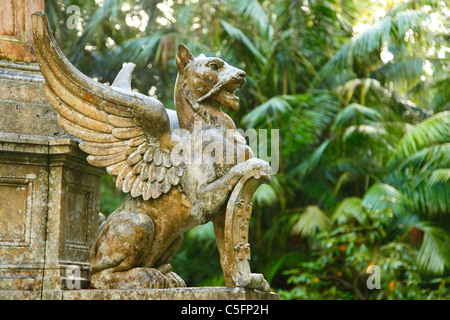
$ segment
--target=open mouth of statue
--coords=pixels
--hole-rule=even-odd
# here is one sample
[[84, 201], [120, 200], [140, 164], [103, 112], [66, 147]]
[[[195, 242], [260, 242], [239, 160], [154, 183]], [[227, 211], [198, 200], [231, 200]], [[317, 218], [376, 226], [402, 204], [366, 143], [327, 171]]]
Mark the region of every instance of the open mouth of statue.
[[239, 97], [235, 95], [235, 91], [241, 88], [244, 82], [245, 81], [241, 81], [237, 82], [232, 82], [225, 84], [221, 87], [221, 89], [214, 97], [214, 99], [230, 110], [237, 111], [239, 108]]
[[229, 81], [216, 84], [208, 93], [197, 100], [199, 103], [209, 98], [211, 98], [217, 101], [222, 105], [230, 110], [237, 111], [239, 108], [239, 98], [234, 94], [235, 90], [241, 88], [245, 81], [244, 79], [233, 79]]
[[226, 84], [228, 85], [224, 85], [221, 92], [223, 92], [223, 93], [227, 98], [239, 101], [239, 99], [235, 94], [235, 92], [239, 90], [241, 88], [242, 84]]

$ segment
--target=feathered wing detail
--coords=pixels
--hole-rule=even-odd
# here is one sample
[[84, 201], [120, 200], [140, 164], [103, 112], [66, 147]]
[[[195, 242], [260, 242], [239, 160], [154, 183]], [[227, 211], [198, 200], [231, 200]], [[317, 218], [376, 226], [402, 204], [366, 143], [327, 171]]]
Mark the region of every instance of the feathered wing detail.
[[169, 119], [165, 108], [158, 100], [127, 90], [102, 84], [91, 79], [75, 68], [60, 50], [48, 27], [47, 19], [44, 13], [38, 11], [32, 17], [35, 54], [45, 80], [44, 91], [50, 103], [58, 113], [58, 122], [65, 131], [74, 136], [81, 139], [80, 148], [89, 155], [86, 160], [92, 165], [105, 168], [109, 174], [117, 176], [116, 186], [133, 197], [142, 196], [144, 200], [155, 199], [161, 195], [170, 191], [172, 186], [177, 186], [183, 173], [182, 163], [172, 164], [170, 146], [163, 146], [161, 136], [171, 134]]

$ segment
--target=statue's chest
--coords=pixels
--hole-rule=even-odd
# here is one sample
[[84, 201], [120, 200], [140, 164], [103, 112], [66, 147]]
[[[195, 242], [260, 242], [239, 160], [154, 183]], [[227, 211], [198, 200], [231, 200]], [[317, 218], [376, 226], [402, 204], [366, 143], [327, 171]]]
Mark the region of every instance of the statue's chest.
[[230, 124], [229, 120], [221, 114], [212, 113], [205, 109], [200, 109], [194, 116], [194, 121], [199, 121], [205, 124], [210, 127], [220, 130], [223, 134], [226, 134], [226, 131], [229, 130], [233, 129], [233, 124]]

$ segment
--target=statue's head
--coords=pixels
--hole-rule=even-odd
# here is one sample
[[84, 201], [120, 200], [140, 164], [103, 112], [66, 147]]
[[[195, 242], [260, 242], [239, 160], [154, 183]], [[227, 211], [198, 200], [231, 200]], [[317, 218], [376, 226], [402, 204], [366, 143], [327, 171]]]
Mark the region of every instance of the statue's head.
[[230, 110], [239, 110], [239, 98], [232, 93], [244, 84], [246, 73], [243, 71], [230, 65], [221, 59], [214, 57], [208, 57], [201, 55], [195, 58], [187, 47], [180, 43], [177, 49], [176, 61], [179, 75], [182, 79], [182, 84], [186, 86], [192, 95], [192, 98], [201, 103], [210, 99], [214, 100]]

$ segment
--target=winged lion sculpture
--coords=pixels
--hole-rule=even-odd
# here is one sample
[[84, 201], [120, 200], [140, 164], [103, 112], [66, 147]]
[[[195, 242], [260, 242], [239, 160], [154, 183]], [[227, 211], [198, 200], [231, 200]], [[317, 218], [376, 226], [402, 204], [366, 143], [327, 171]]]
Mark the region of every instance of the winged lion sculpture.
[[[135, 64], [125, 64], [111, 85], [102, 84], [84, 75], [72, 65], [59, 48], [49, 29], [47, 19], [43, 12], [35, 12], [32, 17], [35, 54], [45, 80], [44, 88], [47, 98], [58, 114], [58, 122], [65, 131], [81, 140], [79, 147], [88, 154], [87, 160], [91, 165], [105, 168], [108, 173], [116, 177], [116, 186], [128, 195], [120, 207], [108, 217], [90, 254], [90, 281], [95, 288], [111, 289], [136, 288], [166, 288], [187, 286], [182, 278], [173, 271], [169, 262], [183, 241], [183, 233], [195, 226], [213, 221], [219, 251], [227, 285], [254, 288], [266, 291], [270, 289], [262, 275], [251, 273], [247, 261], [249, 257], [247, 238], [250, 202], [251, 196], [259, 184], [270, 182], [270, 168], [267, 162], [256, 158], [243, 137], [239, 134], [233, 121], [220, 107], [238, 110], [240, 101], [232, 92], [244, 84], [245, 72], [229, 65], [220, 58], [194, 57], [187, 47], [181, 44], [177, 47], [176, 60], [178, 72], [175, 88], [175, 101], [176, 111], [167, 109], [158, 100], [131, 90], [131, 75]], [[236, 152], [233, 161], [218, 161], [224, 154], [219, 151], [208, 152], [217, 141]], [[244, 233], [233, 239], [241, 226]], [[201, 161], [191, 161], [199, 153]], [[245, 212], [238, 208], [243, 205], [247, 208]], [[199, 146], [196, 137], [202, 135]]]

